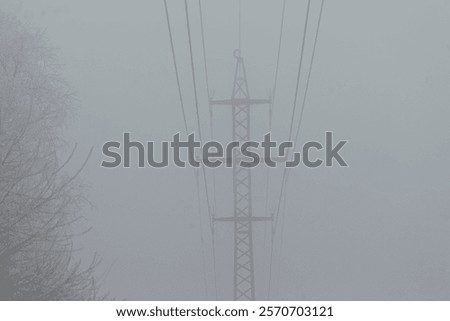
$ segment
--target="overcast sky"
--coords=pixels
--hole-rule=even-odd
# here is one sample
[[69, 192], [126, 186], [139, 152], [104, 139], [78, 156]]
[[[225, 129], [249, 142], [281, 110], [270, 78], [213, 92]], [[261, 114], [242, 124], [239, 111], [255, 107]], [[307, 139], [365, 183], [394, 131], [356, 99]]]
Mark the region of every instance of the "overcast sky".
[[[450, 174], [448, 163], [450, 156], [450, 36], [450, 2], [446, 0], [336, 0], [326, 0], [311, 82], [299, 143], [314, 139], [323, 142], [325, 131], [333, 131], [336, 139], [350, 140], [343, 152], [350, 168], [295, 169], [291, 171], [282, 227], [276, 233], [272, 297], [282, 299], [450, 299]], [[133, 138], [145, 141], [168, 139], [183, 128], [162, 0], [0, 0], [0, 9], [19, 17], [22, 21], [45, 31], [49, 42], [59, 55], [63, 74], [79, 97], [80, 108], [68, 127], [67, 138], [71, 144], [78, 143], [80, 161], [93, 145], [94, 154], [83, 176], [93, 207], [85, 209], [86, 224], [92, 226], [91, 232], [75, 240], [86, 260], [96, 251], [103, 258], [102, 271], [110, 271], [102, 288], [118, 298], [154, 300], [177, 299], [214, 299], [214, 283], [210, 236], [203, 188], [201, 192], [202, 209], [198, 211], [193, 169], [105, 169], [100, 167], [102, 144], [110, 140], [120, 140], [123, 132], [130, 131]], [[273, 86], [282, 1], [278, 0], [242, 0], [242, 53], [246, 64], [251, 95], [255, 98], [266, 98]], [[203, 0], [207, 57], [211, 88], [215, 91], [215, 98], [230, 98], [235, 62], [233, 51], [238, 45], [238, 0]], [[307, 0], [288, 0], [274, 119], [273, 134], [277, 140], [287, 139]], [[168, 0], [189, 126], [193, 131], [196, 125], [183, 0]], [[233, 243], [231, 226], [224, 224], [216, 228], [218, 299], [232, 299]], [[266, 299], [271, 227], [260, 222], [255, 228], [256, 298]], [[202, 128], [209, 139], [209, 121], [201, 51], [198, 2], [190, 0], [194, 52], [199, 91]], [[217, 216], [232, 216], [231, 171], [217, 170]], [[254, 216], [265, 216], [265, 169], [254, 170]], [[216, 111], [213, 122], [217, 138], [223, 141], [231, 140], [231, 112], [223, 108]], [[252, 137], [259, 141], [268, 129], [268, 109], [256, 106], [252, 114]], [[320, 1], [313, 0], [304, 63], [309, 63]], [[269, 203], [272, 211], [276, 208], [282, 171], [272, 170]], [[300, 91], [302, 96], [305, 80], [303, 76]]]

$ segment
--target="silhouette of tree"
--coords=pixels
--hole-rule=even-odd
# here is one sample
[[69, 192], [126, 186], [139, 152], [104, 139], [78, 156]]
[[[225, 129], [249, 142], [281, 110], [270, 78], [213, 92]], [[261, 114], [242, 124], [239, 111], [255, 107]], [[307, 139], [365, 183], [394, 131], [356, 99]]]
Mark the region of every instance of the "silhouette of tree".
[[65, 148], [65, 143], [61, 137], [65, 123], [74, 105], [75, 99], [68, 86], [62, 78], [53, 50], [47, 45], [44, 35], [38, 31], [31, 31], [17, 20], [0, 12], [0, 300], [88, 300], [101, 299], [97, 293], [97, 285], [93, 273], [98, 261], [96, 258], [88, 268], [83, 269], [80, 262], [73, 259], [73, 252], [71, 226], [81, 217], [77, 214], [84, 202], [82, 190], [77, 178], [84, 165], [80, 164], [80, 171], [70, 176], [66, 167], [73, 157], [75, 150], [61, 162], [59, 156]]

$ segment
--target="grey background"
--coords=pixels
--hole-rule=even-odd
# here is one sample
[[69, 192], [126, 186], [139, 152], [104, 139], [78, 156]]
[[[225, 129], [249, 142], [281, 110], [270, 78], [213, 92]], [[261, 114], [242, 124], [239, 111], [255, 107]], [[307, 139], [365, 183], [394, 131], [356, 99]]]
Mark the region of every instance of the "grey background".
[[[333, 130], [337, 139], [350, 140], [343, 153], [351, 168], [299, 169], [292, 172], [284, 217], [283, 245], [280, 249], [279, 232], [275, 240], [274, 299], [450, 299], [449, 209], [450, 104], [450, 2], [443, 0], [339, 0], [326, 3], [308, 101], [300, 141], [323, 140], [324, 131]], [[93, 227], [92, 231], [76, 240], [81, 258], [88, 258], [97, 251], [104, 260], [98, 275], [108, 271], [103, 288], [118, 298], [151, 300], [214, 299], [211, 247], [205, 205], [201, 212], [203, 231], [200, 227], [192, 170], [174, 169], [125, 169], [108, 170], [101, 168], [101, 145], [108, 140], [120, 140], [123, 131], [131, 131], [133, 138], [145, 141], [167, 139], [183, 129], [176, 89], [162, 1], [134, 0], [0, 0], [0, 8], [43, 30], [60, 57], [65, 76], [79, 96], [80, 109], [67, 131], [67, 139], [80, 145], [81, 160], [93, 145], [96, 150], [83, 176], [93, 206], [85, 210], [86, 225]], [[243, 0], [243, 49], [252, 95], [265, 97], [273, 84], [281, 4], [279, 0]], [[235, 62], [232, 53], [237, 45], [237, 1], [204, 0], [205, 23], [211, 87], [215, 90], [217, 99], [230, 97]], [[293, 98], [298, 56], [306, 1], [288, 0], [273, 135], [279, 140], [286, 139]], [[169, 4], [190, 127], [195, 124], [183, 1], [170, 0]], [[230, 299], [232, 295], [232, 229], [221, 225], [217, 231], [218, 299]], [[267, 269], [270, 244], [269, 227], [258, 225], [255, 238], [257, 285], [257, 299], [265, 299], [267, 295]], [[202, 65], [197, 4], [195, 0], [191, 5], [195, 53], [201, 100], [202, 125], [207, 134], [208, 116]], [[218, 170], [217, 215], [231, 215], [230, 171]], [[255, 171], [255, 215], [264, 213], [265, 169]], [[220, 140], [227, 141], [230, 135], [230, 113], [222, 109], [215, 114], [214, 124]], [[267, 111], [255, 112], [253, 137], [259, 140], [267, 129]], [[273, 210], [279, 192], [281, 171], [272, 172], [270, 204]], [[313, 1], [312, 20], [317, 18], [319, 1]], [[310, 33], [306, 57], [310, 57], [312, 38]]]

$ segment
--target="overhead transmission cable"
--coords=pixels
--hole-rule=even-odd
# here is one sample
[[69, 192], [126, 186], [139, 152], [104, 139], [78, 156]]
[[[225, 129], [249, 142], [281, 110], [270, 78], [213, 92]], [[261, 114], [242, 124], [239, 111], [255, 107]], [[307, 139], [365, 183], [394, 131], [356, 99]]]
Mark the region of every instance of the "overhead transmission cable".
[[[272, 94], [272, 99], [269, 111], [269, 132], [273, 131], [272, 130], [272, 121], [273, 113], [275, 105], [276, 92], [278, 80], [279, 67], [280, 63], [281, 49], [284, 27], [285, 14], [286, 4], [286, 0], [283, 0], [280, 29], [278, 43], [278, 48], [277, 52], [276, 65], [274, 77], [274, 84]], [[268, 167], [266, 178], [266, 196], [265, 211], [265, 215], [268, 216], [269, 208], [269, 201], [270, 183], [271, 179], [270, 174], [270, 170]], [[272, 233], [270, 244], [270, 265], [272, 264], [274, 241], [273, 234]], [[264, 241], [266, 240], [267, 230], [265, 228], [264, 235]], [[269, 282], [269, 289], [268, 293], [270, 293], [270, 279]], [[271, 215], [273, 220], [273, 212]]]
[[[300, 55], [299, 67], [298, 68], [296, 85], [295, 90], [294, 101], [292, 110], [291, 121], [290, 123], [288, 141], [292, 141], [294, 122], [296, 113], [298, 97], [299, 90], [303, 64], [305, 46], [308, 27], [309, 17], [310, 14], [311, 0], [308, 0], [303, 34]], [[280, 211], [280, 207], [284, 190], [284, 184], [286, 177], [287, 168], [285, 167], [283, 172], [283, 176], [281, 190], [276, 212], [274, 232], [276, 228], [278, 218]]]
[[[196, 116], [199, 134], [200, 143], [203, 141], [201, 126], [197, 89], [195, 71], [194, 57], [193, 52], [191, 31], [190, 24], [189, 13], [189, 9], [187, 0], [185, 0], [185, 4], [186, 22], [188, 38], [189, 46], [190, 60], [193, 86], [195, 107], [196, 109]], [[212, 215], [210, 199], [208, 186], [206, 173], [205, 166], [201, 166], [203, 174], [203, 181], [205, 189], [206, 199], [209, 217], [210, 227], [212, 235], [212, 238], [214, 238], [214, 224]], [[217, 297], [217, 294], [216, 269], [214, 267], [215, 279], [215, 292]], [[215, 264], [215, 248], [213, 245], [213, 254], [214, 266]]]
[[[194, 98], [196, 113], [197, 124], [198, 126], [199, 138], [201, 142], [203, 141], [202, 134], [199, 107], [197, 89], [195, 71], [194, 59], [193, 54], [191, 33], [189, 15], [189, 9], [187, 0], [185, 0], [185, 7], [187, 27], [188, 39], [189, 44], [190, 60], [192, 76], [193, 88], [194, 94]], [[202, 165], [203, 174], [207, 204], [209, 214], [210, 218], [210, 223], [212, 226], [212, 221], [211, 206], [206, 175], [205, 167]]]
[[171, 25], [170, 23], [169, 12], [167, 2], [167, 0], [164, 0], [165, 11], [167, 24], [168, 28], [170, 42], [173, 61], [174, 66], [175, 70], [178, 92], [180, 103], [186, 134], [187, 136], [189, 133], [186, 116], [182, 93], [179, 74], [173, 40]]
[[[294, 123], [294, 119], [296, 111], [300, 80], [302, 69], [304, 53], [308, 24], [311, 4], [311, 0], [308, 0], [305, 20], [303, 33], [301, 45], [299, 66], [298, 68], [296, 85], [290, 126], [289, 133], [289, 137], [288, 141], [291, 141]], [[284, 182], [286, 178], [286, 166], [283, 172], [282, 184], [276, 211], [275, 217], [273, 217], [272, 228], [272, 239], [274, 238], [280, 211], [280, 206], [281, 206], [284, 188]], [[268, 295], [270, 300], [271, 292], [271, 287], [273, 271], [273, 261], [274, 257], [273, 244], [272, 246], [270, 257], [269, 270], [269, 282]]]
[[[202, 4], [202, 0], [197, 1], [199, 5], [200, 21], [201, 31], [202, 45], [203, 57], [205, 76], [206, 88], [208, 100], [208, 106], [210, 118], [210, 125], [211, 139], [214, 140], [213, 119], [213, 111], [211, 107], [209, 102], [210, 98], [210, 92], [209, 81], [207, 60], [206, 51], [206, 42], [205, 37], [203, 15]], [[215, 295], [216, 301], [218, 296], [217, 281], [216, 257], [215, 244], [215, 229], [213, 224], [211, 229], [212, 237], [212, 243], [213, 261], [214, 279], [215, 291]], [[212, 215], [215, 215], [216, 207], [217, 203], [216, 194], [216, 178], [214, 168], [212, 172], [213, 186], [213, 202], [214, 206]]]
[[[314, 60], [316, 51], [317, 44], [320, 28], [322, 17], [324, 4], [324, 0], [322, 0], [319, 15], [315, 36], [311, 58], [305, 89], [303, 97], [298, 125], [296, 134], [294, 142], [294, 151], [297, 145], [302, 122], [308, 93], [309, 89]], [[288, 170], [286, 174], [286, 179], [284, 183], [286, 191], [284, 197], [283, 196], [284, 204], [283, 209], [286, 210], [286, 203], [287, 197], [288, 183], [290, 171]], [[285, 225], [284, 218], [281, 227], [281, 231], [280, 252], [281, 252], [283, 241], [283, 237]]]
[[[175, 51], [173, 38], [167, 2], [167, 0], [164, 0], [165, 13], [166, 17], [167, 24], [169, 36], [174, 67], [175, 71], [177, 85], [180, 104], [181, 109], [182, 113], [185, 130], [187, 136], [189, 135], [189, 131], [188, 127], [184, 102], [181, 87], [179, 74], [176, 56]], [[200, 221], [200, 228], [201, 232], [200, 234], [202, 246], [203, 275], [203, 278], [205, 290], [205, 294], [207, 293], [206, 278], [206, 261], [204, 247], [203, 231], [203, 227], [201, 213], [200, 187], [198, 174], [194, 169], [194, 175], [196, 182], [196, 187], [198, 206], [198, 210]]]
[[[286, 1], [287, 0], [283, 0], [282, 12], [281, 17], [281, 23], [278, 44], [278, 48], [277, 55], [275, 72], [274, 79], [274, 85], [273, 87], [271, 103], [269, 111], [269, 132], [273, 131], [272, 130], [272, 120], [275, 103], [277, 85], [280, 61], [281, 49], [284, 26], [285, 15]], [[267, 177], [266, 181], [267, 185], [266, 192], [266, 208], [265, 213], [268, 214], [269, 200], [270, 172], [268, 168], [267, 173]]]
[[[319, 14], [314, 41], [308, 73], [304, 93], [300, 113], [296, 134], [295, 136], [293, 150], [295, 150], [297, 145], [303, 119], [304, 112], [310, 85], [310, 83], [315, 56], [317, 45], [320, 28], [323, 13], [324, 3], [325, 0], [322, 0], [320, 9]], [[286, 173], [286, 178], [284, 183], [286, 188], [285, 192], [287, 195], [288, 181], [290, 172], [289, 169]], [[282, 225], [282, 230], [284, 229], [284, 225]], [[283, 199], [286, 200], [286, 198]]]
[[[214, 140], [213, 119], [213, 112], [211, 107], [209, 103], [210, 95], [209, 76], [208, 72], [208, 68], [206, 52], [206, 44], [204, 28], [203, 15], [202, 4], [202, 0], [198, 1], [199, 6], [200, 20], [202, 47], [204, 67], [205, 76], [206, 88], [208, 99], [208, 104], [210, 119], [210, 131], [212, 140]], [[216, 206], [216, 201], [215, 178], [215, 172], [213, 170], [213, 198], [214, 210]]]
[[[322, 19], [325, 0], [321, 0], [319, 15], [317, 22], [316, 30], [309, 68], [303, 97], [298, 124], [293, 147], [295, 151], [297, 145], [302, 123], [305, 108], [309, 89], [310, 85], [311, 78], [315, 57]], [[286, 198], [288, 186], [287, 182], [289, 177], [289, 172], [286, 167], [283, 174], [282, 189], [280, 196], [280, 200], [279, 205], [280, 207], [281, 199], [283, 196], [283, 185], [285, 188], [284, 203], [286, 202]], [[280, 252], [282, 247], [284, 230], [284, 222], [283, 220], [281, 235], [280, 248]], [[284, 211], [286, 206], [285, 204], [284, 204]], [[279, 206], [277, 210], [279, 211]]]
[[308, 93], [309, 89], [313, 66], [315, 58], [316, 50], [319, 34], [322, 19], [324, 4], [325, 0], [322, 0], [319, 15], [316, 31], [313, 48], [310, 66], [309, 69], [307, 79], [305, 90], [302, 103], [301, 112], [297, 130], [294, 142], [294, 150], [298, 141], [299, 135], [301, 127]]

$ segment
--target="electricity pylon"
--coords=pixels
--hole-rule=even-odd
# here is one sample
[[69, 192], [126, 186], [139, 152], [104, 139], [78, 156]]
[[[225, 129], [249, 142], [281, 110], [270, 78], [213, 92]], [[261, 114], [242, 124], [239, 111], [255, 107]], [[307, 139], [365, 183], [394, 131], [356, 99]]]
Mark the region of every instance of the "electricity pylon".
[[[233, 217], [214, 218], [214, 222], [229, 222], [234, 224], [234, 300], [255, 300], [255, 280], [254, 267], [253, 234], [252, 228], [254, 222], [271, 220], [271, 218], [259, 217], [254, 217], [252, 211], [252, 183], [251, 168], [239, 166], [239, 162], [243, 159], [239, 149], [235, 148], [233, 151], [233, 185], [234, 213]], [[210, 107], [217, 105], [231, 106], [232, 114], [232, 129], [233, 141], [244, 142], [250, 140], [250, 127], [251, 123], [250, 110], [252, 105], [270, 104], [272, 99], [251, 99], [250, 97], [244, 61], [240, 54], [240, 50], [235, 50], [234, 55], [237, 60], [235, 70], [232, 98], [225, 100], [210, 100]]]

